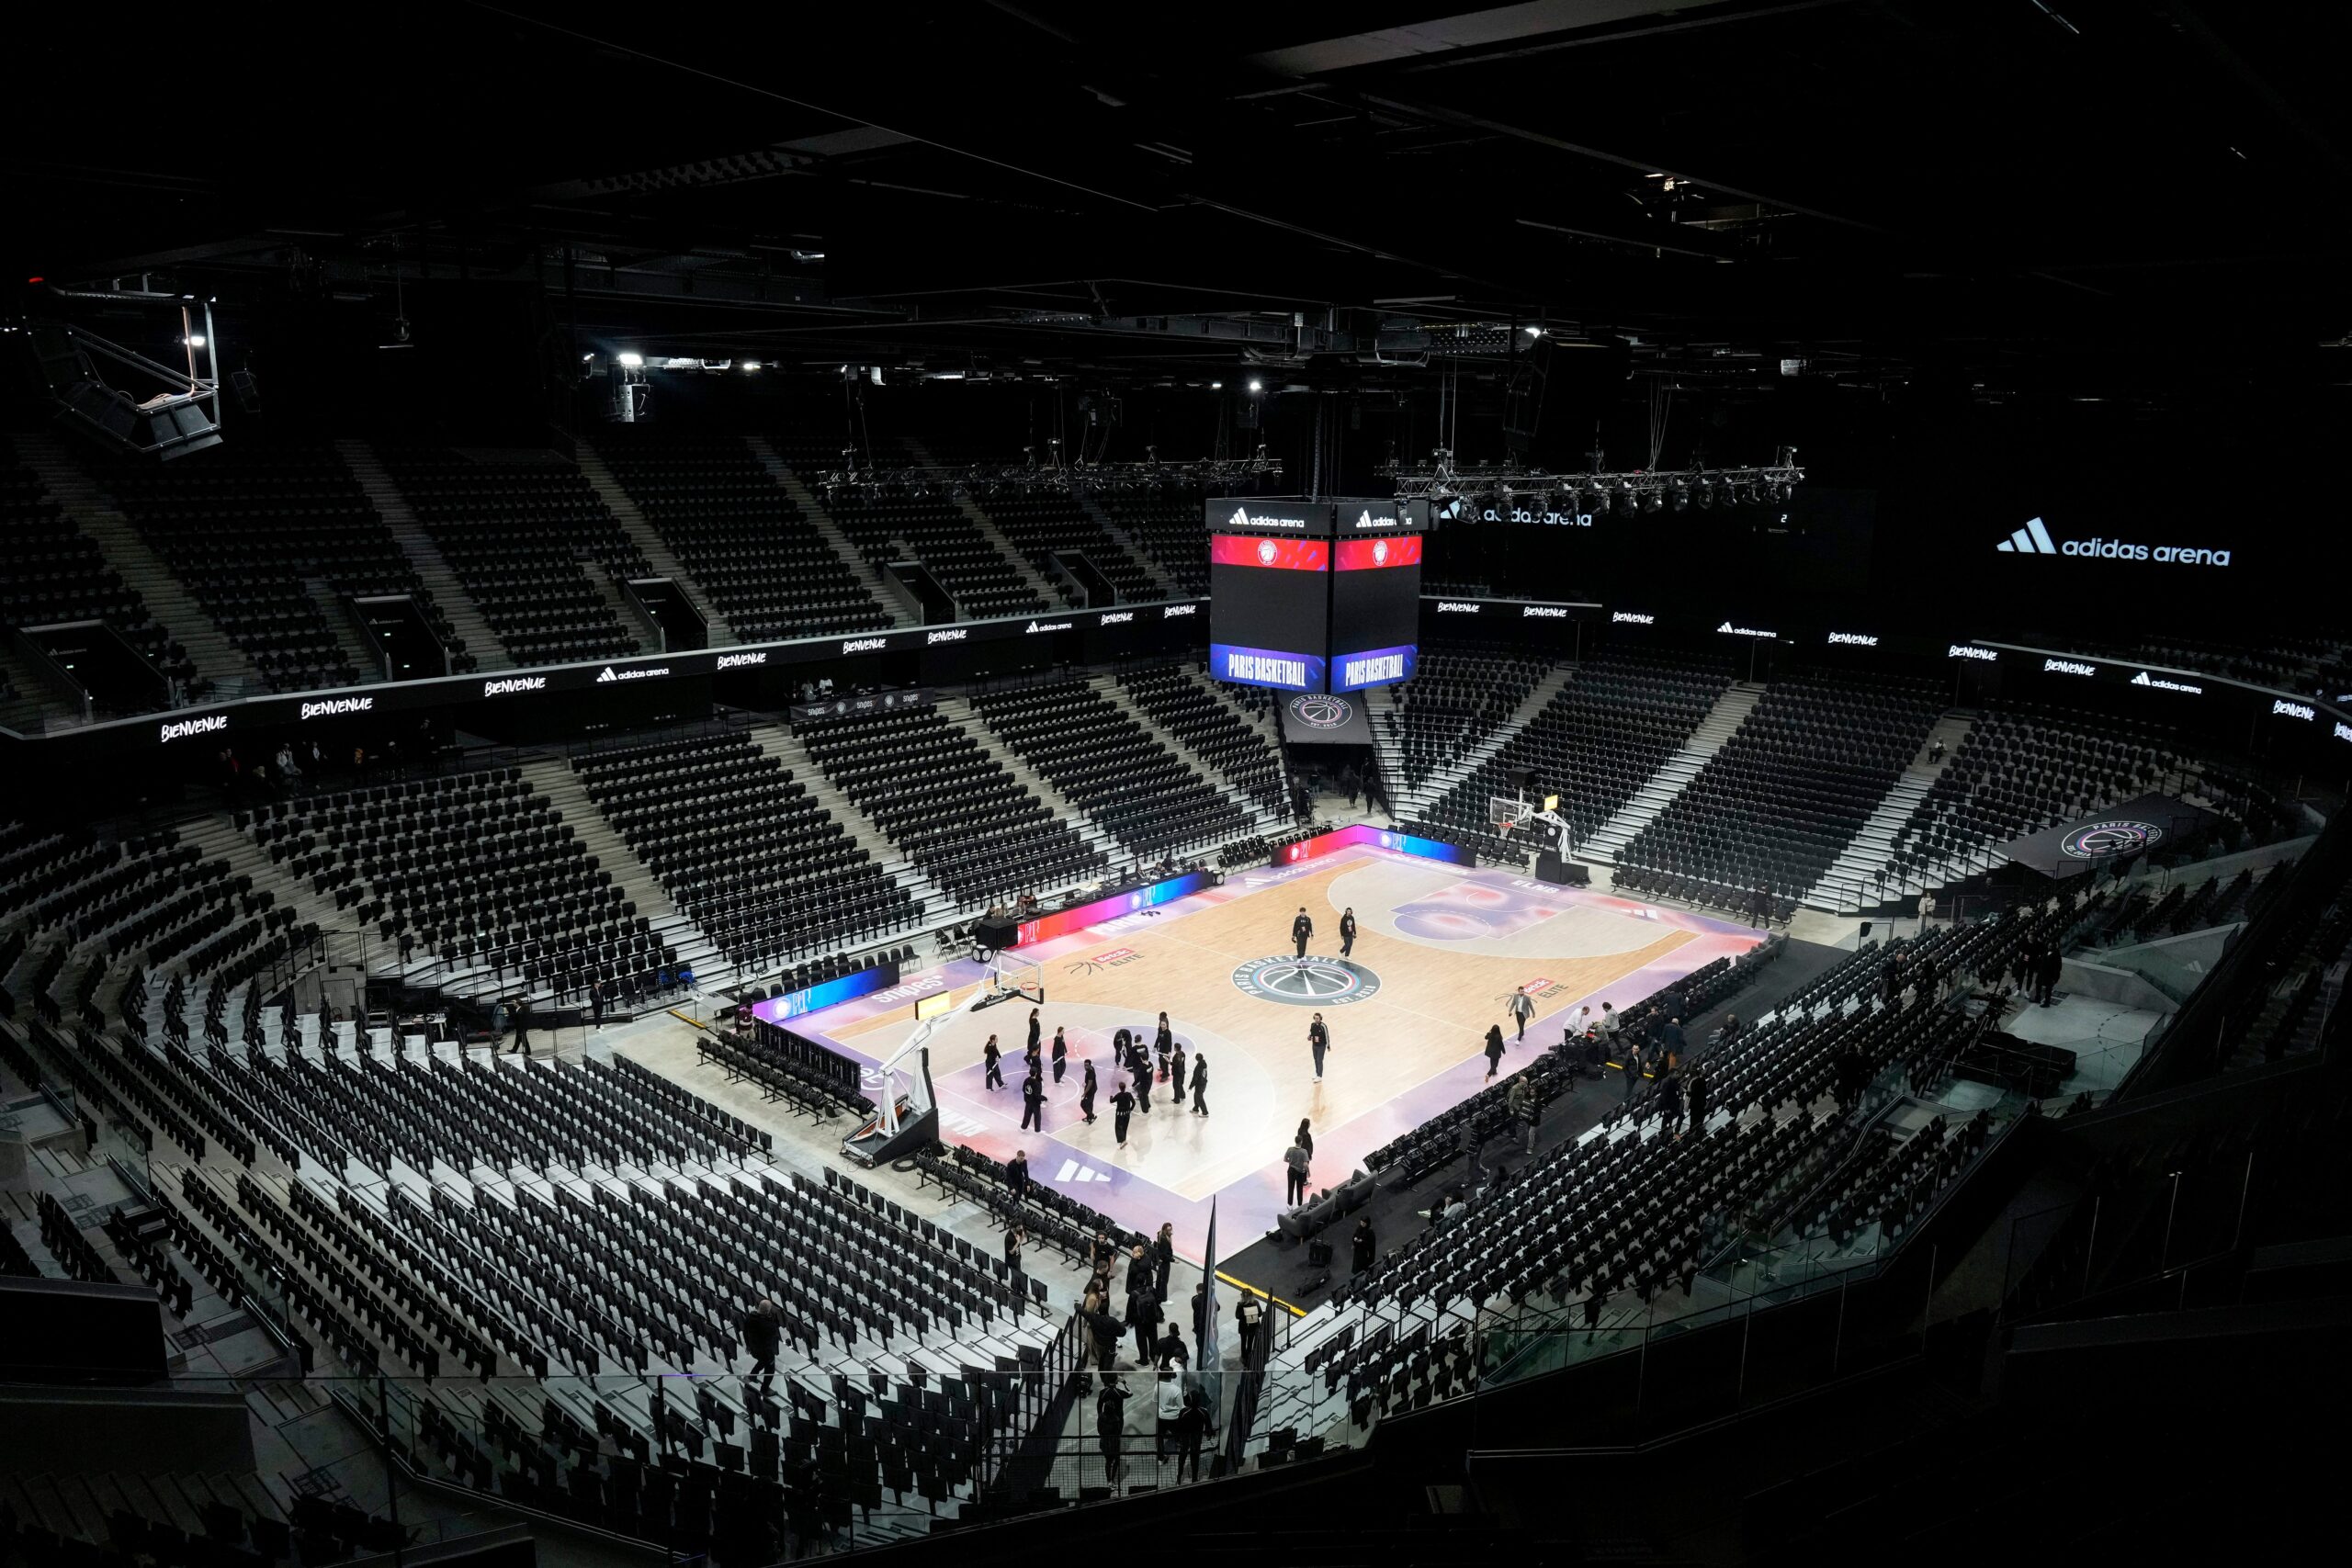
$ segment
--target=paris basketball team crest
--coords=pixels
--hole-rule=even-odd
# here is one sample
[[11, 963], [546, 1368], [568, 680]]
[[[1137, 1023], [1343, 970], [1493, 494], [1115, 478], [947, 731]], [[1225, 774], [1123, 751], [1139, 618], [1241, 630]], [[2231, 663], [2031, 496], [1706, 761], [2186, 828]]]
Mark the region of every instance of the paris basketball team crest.
[[1236, 966], [1231, 976], [1233, 986], [1250, 997], [1281, 1004], [1317, 1008], [1341, 1006], [1368, 999], [1378, 993], [1381, 982], [1376, 973], [1351, 960], [1316, 955], [1298, 958], [1284, 954], [1252, 959]]

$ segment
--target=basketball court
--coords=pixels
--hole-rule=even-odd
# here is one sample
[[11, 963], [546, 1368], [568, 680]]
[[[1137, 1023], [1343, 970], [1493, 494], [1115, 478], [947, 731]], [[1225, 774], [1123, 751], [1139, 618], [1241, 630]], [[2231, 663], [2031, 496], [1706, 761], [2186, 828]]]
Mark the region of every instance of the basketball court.
[[[1554, 1043], [1577, 1007], [1632, 1004], [1718, 957], [1747, 952], [1762, 933], [1692, 913], [1360, 844], [1300, 866], [1235, 873], [1222, 886], [1017, 951], [1035, 964], [1048, 1059], [1043, 1134], [1020, 1130], [1028, 1002], [1018, 998], [940, 1019], [929, 1043], [943, 1136], [1002, 1158], [1025, 1148], [1034, 1176], [1143, 1231], [1172, 1220], [1181, 1253], [1198, 1260], [1214, 1197], [1226, 1256], [1272, 1228], [1283, 1203], [1282, 1157], [1302, 1116], [1314, 1125], [1316, 1190], [1345, 1179], [1371, 1151], [1477, 1090], [1485, 1080], [1484, 1035], [1491, 1023], [1510, 1031], [1505, 998], [1521, 985], [1537, 1002], [1525, 1045], [1512, 1044], [1502, 1066]], [[960, 961], [909, 976], [896, 987], [791, 1020], [790, 1027], [876, 1066], [913, 1033], [915, 1000], [946, 991], [954, 1002], [991, 981], [984, 965]], [[1150, 1114], [1136, 1113], [1124, 1148], [1114, 1135], [1112, 1035], [1122, 1027], [1149, 1034], [1164, 1009], [1188, 1056], [1208, 1055], [1207, 1117], [1155, 1083]], [[1332, 1032], [1324, 1078], [1315, 1078], [1306, 1029], [1318, 1010]], [[1317, 926], [1306, 964], [1295, 961], [1289, 927], [1303, 904]], [[1079, 1109], [1084, 1062], [1094, 1060], [1101, 1086], [1092, 1125]], [[1005, 1056], [1003, 1088], [986, 1087], [983, 1043], [993, 1032]], [[1070, 1065], [1061, 1084], [1051, 1081], [1050, 1042], [1057, 1026], [1067, 1032]], [[1337, 924], [1349, 907], [1360, 924], [1351, 960], [1340, 959]]]

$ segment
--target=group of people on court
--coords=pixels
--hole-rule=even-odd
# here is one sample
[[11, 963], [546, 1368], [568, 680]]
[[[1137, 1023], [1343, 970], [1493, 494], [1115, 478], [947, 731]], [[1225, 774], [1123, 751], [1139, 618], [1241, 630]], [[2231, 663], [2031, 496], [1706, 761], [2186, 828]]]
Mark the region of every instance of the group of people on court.
[[[1189, 1091], [1192, 1115], [1208, 1116], [1205, 1095], [1209, 1074], [1204, 1053], [1196, 1050], [1190, 1055], [1174, 1034], [1168, 1012], [1160, 1011], [1151, 1033], [1122, 1026], [1114, 1032], [1112, 1045], [1114, 1070], [1111, 1099], [1116, 1143], [1125, 1147], [1134, 1113], [1148, 1114], [1154, 1082], [1167, 1086], [1178, 1105]], [[1024, 1105], [1021, 1129], [1042, 1131], [1046, 1066], [1049, 1060], [1053, 1083], [1062, 1083], [1069, 1055], [1065, 1026], [1057, 1026], [1048, 1050], [1044, 1042], [1041, 1010], [1033, 1008], [1028, 1018], [1022, 1096]], [[1094, 1059], [1083, 1061], [1079, 1106], [1086, 1125], [1098, 1121], [1095, 1107], [1102, 1084]], [[991, 1090], [1004, 1087], [1003, 1051], [993, 1032], [983, 1044], [984, 1087]]]

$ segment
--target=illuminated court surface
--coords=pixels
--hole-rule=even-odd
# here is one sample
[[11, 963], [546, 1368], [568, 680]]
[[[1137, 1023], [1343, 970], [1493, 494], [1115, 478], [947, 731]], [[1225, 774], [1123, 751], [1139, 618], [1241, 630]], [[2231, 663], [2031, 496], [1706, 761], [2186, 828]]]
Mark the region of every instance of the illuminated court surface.
[[[1536, 998], [1536, 1019], [1502, 1064], [1553, 1043], [1579, 1005], [1625, 1007], [1720, 956], [1747, 952], [1761, 933], [1687, 912], [1360, 845], [1298, 867], [1234, 873], [1224, 886], [1020, 951], [1043, 964], [1047, 1075], [1043, 1134], [1019, 1130], [1028, 1004], [1018, 999], [945, 1020], [930, 1045], [944, 1138], [1003, 1157], [1025, 1147], [1034, 1177], [1144, 1231], [1172, 1220], [1180, 1253], [1200, 1258], [1212, 1196], [1217, 1200], [1220, 1254], [1230, 1256], [1272, 1226], [1283, 1201], [1282, 1157], [1302, 1116], [1314, 1124], [1314, 1190], [1342, 1181], [1372, 1150], [1476, 1091], [1485, 1079], [1484, 1036], [1490, 1023], [1513, 1037], [1504, 1000], [1520, 985]], [[1155, 1083], [1150, 1114], [1136, 1113], [1124, 1148], [1114, 1139], [1111, 1035], [1121, 1026], [1149, 1032], [1163, 1009], [1189, 1056], [1204, 1050], [1210, 1066], [1205, 1118]], [[910, 976], [899, 987], [794, 1019], [791, 1028], [876, 1064], [912, 1032], [914, 998], [947, 988], [958, 998], [985, 978], [978, 965], [961, 961]], [[1316, 1080], [1306, 1029], [1319, 1008], [1332, 1033], [1324, 1078]], [[1289, 926], [1303, 904], [1317, 925], [1306, 967], [1294, 964]], [[1005, 1054], [1004, 1088], [985, 1088], [982, 1043], [994, 1032]], [[1351, 906], [1360, 924], [1351, 968], [1338, 964], [1340, 914]], [[1088, 1057], [1101, 1078], [1094, 1124], [1085, 1123], [1078, 1100]], [[1058, 1025], [1071, 1044], [1065, 1081], [1051, 1081], [1050, 1041]]]

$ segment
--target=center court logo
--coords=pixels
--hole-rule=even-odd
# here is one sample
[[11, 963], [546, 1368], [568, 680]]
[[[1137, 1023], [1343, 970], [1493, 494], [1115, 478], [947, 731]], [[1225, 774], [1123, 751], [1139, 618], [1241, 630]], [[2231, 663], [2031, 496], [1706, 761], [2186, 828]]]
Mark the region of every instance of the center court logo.
[[1319, 1009], [1350, 1004], [1370, 998], [1381, 987], [1377, 974], [1350, 960], [1312, 955], [1301, 960], [1283, 954], [1250, 960], [1236, 967], [1230, 976], [1235, 987], [1253, 998], [1280, 1004]]
[[1329, 731], [1343, 728], [1352, 716], [1354, 707], [1345, 698], [1329, 694], [1311, 694], [1293, 698], [1290, 706], [1293, 715], [1303, 724], [1312, 728]]
[[2154, 563], [2228, 567], [2231, 563], [2231, 550], [2177, 545], [2151, 545], [2095, 536], [2086, 540], [2053, 541], [2042, 519], [2035, 516], [1996, 545], [1996, 550], [2003, 553], [2139, 561]]

